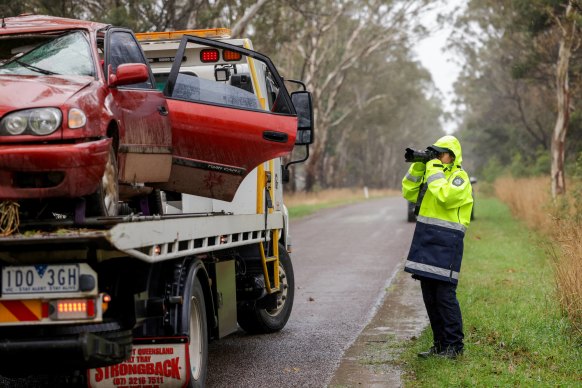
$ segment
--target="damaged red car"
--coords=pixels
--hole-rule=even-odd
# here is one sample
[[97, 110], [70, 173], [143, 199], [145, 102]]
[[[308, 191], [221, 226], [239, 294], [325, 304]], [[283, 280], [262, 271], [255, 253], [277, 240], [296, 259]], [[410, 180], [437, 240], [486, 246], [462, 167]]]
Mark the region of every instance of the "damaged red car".
[[[15, 200], [34, 213], [41, 213], [48, 203], [64, 206], [80, 205], [87, 216], [118, 215], [120, 202], [149, 195], [156, 188], [231, 201], [243, 178], [260, 163], [291, 151], [295, 143], [298, 121], [293, 101], [271, 61], [258, 53], [232, 46], [229, 50], [241, 53], [239, 62], [227, 64], [230, 69], [242, 68], [250, 57], [264, 65], [276, 104], [269, 106], [248, 103], [253, 97], [246, 91], [230, 92], [237, 88], [223, 81], [220, 89], [208, 91], [201, 86], [203, 81], [222, 81], [217, 78], [206, 80], [199, 74], [195, 85], [179, 71], [181, 64], [199, 58], [183, 57], [173, 58], [175, 68], [167, 81], [168, 85], [163, 92], [156, 88], [156, 81], [142, 50], [132, 31], [95, 22], [31, 15], [3, 19], [0, 29], [0, 200]], [[193, 42], [191, 36], [188, 45], [203, 48], [205, 39]], [[217, 90], [227, 97], [216, 98]], [[205, 93], [215, 97], [204, 98]]]

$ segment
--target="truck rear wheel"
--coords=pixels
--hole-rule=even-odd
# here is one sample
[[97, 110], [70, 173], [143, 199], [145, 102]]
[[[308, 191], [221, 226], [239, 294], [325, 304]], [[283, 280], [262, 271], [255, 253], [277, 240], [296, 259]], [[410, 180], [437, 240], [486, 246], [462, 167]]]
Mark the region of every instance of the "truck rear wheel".
[[208, 339], [207, 320], [204, 294], [200, 280], [194, 275], [194, 266], [190, 269], [190, 274], [184, 290], [184, 301], [182, 309], [181, 328], [180, 332], [188, 334], [189, 340], [188, 350], [189, 354], [189, 380], [188, 387], [204, 387], [207, 373], [208, 345]]
[[280, 290], [277, 294], [277, 308], [259, 308], [254, 303], [251, 307], [247, 306], [240, 306], [237, 311], [237, 318], [239, 326], [248, 333], [259, 334], [265, 334], [280, 331], [286, 324], [291, 313], [294, 297], [294, 274], [290, 256], [283, 246], [279, 245], [279, 270]]

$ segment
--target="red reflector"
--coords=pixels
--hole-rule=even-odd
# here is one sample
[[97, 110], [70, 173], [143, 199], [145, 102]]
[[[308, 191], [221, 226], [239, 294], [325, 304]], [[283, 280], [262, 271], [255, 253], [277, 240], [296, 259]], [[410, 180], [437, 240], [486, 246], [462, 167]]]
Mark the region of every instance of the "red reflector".
[[217, 62], [219, 59], [219, 53], [217, 49], [205, 49], [200, 51], [200, 59], [203, 63], [212, 62]]
[[48, 318], [49, 316], [49, 303], [47, 302], [43, 302], [41, 308], [41, 317], [44, 318]]
[[241, 53], [229, 50], [224, 50], [223, 53], [223, 59], [226, 61], [237, 61], [241, 60], [242, 56], [242, 54]]
[[95, 315], [95, 300], [93, 299], [91, 299], [87, 301], [87, 316], [90, 317], [94, 317]]

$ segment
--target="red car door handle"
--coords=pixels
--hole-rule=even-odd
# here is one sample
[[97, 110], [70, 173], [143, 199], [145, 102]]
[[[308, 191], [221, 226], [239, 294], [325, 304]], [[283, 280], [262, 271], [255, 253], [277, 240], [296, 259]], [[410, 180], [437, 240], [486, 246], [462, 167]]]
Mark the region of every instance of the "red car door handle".
[[165, 106], [159, 106], [158, 109], [159, 114], [163, 116], [167, 116], [169, 112], [168, 111]]
[[288, 136], [286, 133], [275, 131], [271, 131], [267, 130], [263, 132], [263, 137], [265, 140], [284, 143], [288, 141]]

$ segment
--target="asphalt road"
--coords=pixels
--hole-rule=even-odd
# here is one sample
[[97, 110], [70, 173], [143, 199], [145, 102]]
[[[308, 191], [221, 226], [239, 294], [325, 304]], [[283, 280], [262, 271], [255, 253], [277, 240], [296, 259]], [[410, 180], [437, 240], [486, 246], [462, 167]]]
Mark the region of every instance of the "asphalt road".
[[329, 384], [345, 350], [351, 345], [374, 315], [387, 287], [400, 269], [411, 240], [414, 224], [406, 223], [406, 204], [403, 199], [395, 197], [368, 201], [339, 208], [325, 210], [291, 224], [293, 248], [292, 258], [296, 283], [295, 303], [289, 322], [281, 332], [269, 335], [250, 335], [240, 332], [210, 344], [208, 387], [323, 387]]

